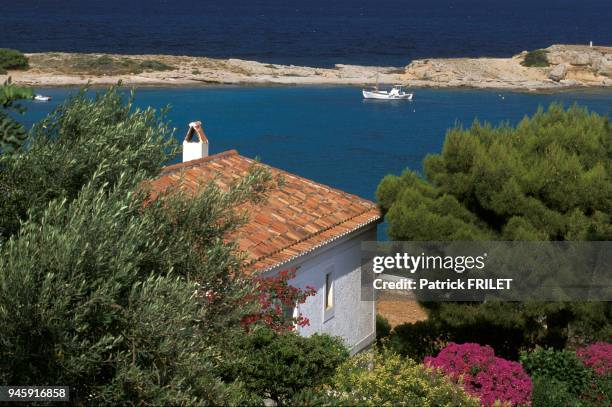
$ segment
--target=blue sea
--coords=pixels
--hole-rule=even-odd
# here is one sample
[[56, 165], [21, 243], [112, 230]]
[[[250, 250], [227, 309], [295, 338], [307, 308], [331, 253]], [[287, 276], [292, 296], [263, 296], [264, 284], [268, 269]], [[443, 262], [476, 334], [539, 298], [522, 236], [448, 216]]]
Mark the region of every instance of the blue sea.
[[[612, 91], [565, 92], [552, 94], [467, 90], [416, 89], [414, 101], [365, 101], [358, 87], [203, 87], [197, 88], [154, 88], [137, 90], [135, 102], [137, 106], [161, 108], [170, 105], [169, 119], [176, 129], [176, 137], [182, 141], [190, 121], [201, 120], [210, 141], [211, 154], [234, 148], [248, 157], [260, 157], [263, 162], [337, 188], [371, 199], [381, 178], [389, 173], [398, 174], [406, 168], [421, 171], [424, 155], [440, 152], [447, 129], [457, 125], [469, 127], [475, 119], [497, 124], [505, 120], [514, 125], [525, 116], [533, 114], [540, 105], [546, 107], [555, 100], [567, 105], [578, 103], [602, 114], [612, 114]], [[19, 118], [28, 125], [40, 119], [77, 89], [70, 88], [36, 89], [54, 98], [52, 102], [27, 102], [28, 113]]]
[[[425, 1], [407, 0], [227, 0], [223, 1], [169, 0], [0, 0], [0, 47], [16, 48], [25, 52], [58, 51], [202, 55], [211, 57], [252, 59], [267, 62], [331, 67], [335, 63], [402, 66], [417, 58], [461, 56], [505, 56], [558, 43], [589, 43], [612, 45], [612, 0], [429, 0]], [[211, 142], [211, 153], [237, 148], [244, 156], [259, 157], [266, 163], [373, 200], [377, 184], [384, 175], [409, 168], [419, 171], [425, 154], [440, 152], [446, 130], [455, 125], [469, 126], [475, 119], [497, 123], [505, 120], [513, 123], [556, 100], [568, 104], [577, 102], [606, 115], [612, 108], [612, 92], [598, 91], [543, 94], [491, 91], [417, 89], [414, 102], [364, 101], [357, 87], [203, 87], [139, 89], [135, 103], [140, 106], [172, 106], [169, 116], [181, 139], [189, 121], [202, 120]], [[55, 98], [52, 103], [29, 103], [29, 111], [22, 119], [31, 125], [77, 89], [74, 88], [36, 89]]]
[[326, 66], [336, 63], [401, 66], [416, 58], [459, 56], [509, 56], [521, 51], [545, 47], [555, 43], [589, 43], [612, 45], [612, 0], [298, 0], [53, 0], [0, 0], [0, 47], [12, 47], [26, 52], [51, 51], [109, 52], [116, 53], [157, 53], [252, 59], [266, 62]]

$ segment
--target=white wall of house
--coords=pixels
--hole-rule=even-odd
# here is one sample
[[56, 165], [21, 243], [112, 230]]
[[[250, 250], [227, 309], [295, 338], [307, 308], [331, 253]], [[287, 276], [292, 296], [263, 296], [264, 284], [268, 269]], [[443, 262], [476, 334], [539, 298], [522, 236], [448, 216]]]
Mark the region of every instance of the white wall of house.
[[[270, 275], [282, 270], [297, 267], [297, 275], [290, 283], [297, 287], [304, 288], [308, 285], [315, 287], [317, 293], [299, 306], [299, 312], [309, 319], [310, 325], [299, 329], [300, 334], [308, 336], [317, 333], [325, 333], [342, 338], [353, 354], [365, 348], [375, 340], [375, 301], [361, 301], [361, 242], [376, 240], [376, 224], [372, 224], [315, 250], [310, 253], [265, 274]], [[326, 309], [326, 274], [331, 274], [331, 282], [333, 298], [328, 297], [332, 306]]]

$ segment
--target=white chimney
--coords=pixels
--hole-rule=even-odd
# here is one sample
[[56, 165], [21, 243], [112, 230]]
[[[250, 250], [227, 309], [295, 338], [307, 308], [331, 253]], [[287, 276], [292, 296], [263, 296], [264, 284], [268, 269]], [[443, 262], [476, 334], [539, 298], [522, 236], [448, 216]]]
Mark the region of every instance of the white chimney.
[[183, 143], [183, 162], [194, 160], [206, 157], [208, 156], [208, 140], [205, 135], [200, 121], [198, 121], [189, 123], [189, 129]]

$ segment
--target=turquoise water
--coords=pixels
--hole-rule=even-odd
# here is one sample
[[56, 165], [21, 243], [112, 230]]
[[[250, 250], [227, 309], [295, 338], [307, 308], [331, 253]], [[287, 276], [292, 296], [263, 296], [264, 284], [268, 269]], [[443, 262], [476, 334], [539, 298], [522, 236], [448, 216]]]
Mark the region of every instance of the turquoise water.
[[[612, 107], [612, 92], [570, 92], [551, 94], [537, 94], [490, 91], [417, 89], [413, 102], [399, 101], [365, 101], [361, 98], [360, 89], [351, 87], [224, 87], [220, 88], [189, 88], [139, 89], [136, 94], [136, 105], [160, 107], [171, 105], [169, 117], [177, 130], [176, 136], [182, 139], [189, 121], [201, 120], [210, 141], [211, 154], [234, 148], [247, 157], [259, 157], [266, 163], [373, 200], [376, 187], [381, 178], [388, 173], [399, 173], [407, 167], [420, 171], [422, 160], [426, 154], [440, 152], [446, 129], [457, 123], [468, 127], [475, 118], [496, 123], [505, 120], [515, 123], [527, 114], [531, 114], [541, 105], [546, 106], [555, 100], [568, 104], [577, 102], [601, 113], [610, 114]], [[53, 96], [53, 103], [29, 103], [29, 111], [23, 119], [30, 123], [40, 118], [76, 89], [37, 89], [38, 92]]]
[[[440, 152], [446, 130], [456, 124], [468, 126], [476, 119], [497, 123], [504, 121], [515, 123], [541, 106], [548, 106], [551, 102], [560, 101], [567, 105], [577, 102], [603, 114], [612, 114], [612, 92], [599, 91], [538, 94], [491, 91], [417, 89], [413, 102], [399, 101], [366, 101], [361, 98], [360, 89], [351, 87], [223, 87], [219, 88], [188, 88], [142, 89], [136, 92], [136, 104], [143, 107], [150, 106], [158, 108], [171, 105], [169, 118], [177, 129], [176, 138], [183, 139], [188, 121], [201, 120], [210, 141], [210, 154], [236, 148], [242, 155], [260, 158], [265, 163], [372, 200], [376, 187], [384, 175], [391, 173], [398, 174], [406, 168], [420, 171], [425, 154]], [[27, 115], [21, 117], [28, 125], [40, 119], [77, 89], [37, 89], [37, 92], [53, 96], [53, 103], [30, 102]], [[379, 228], [379, 239], [385, 240], [385, 225]]]

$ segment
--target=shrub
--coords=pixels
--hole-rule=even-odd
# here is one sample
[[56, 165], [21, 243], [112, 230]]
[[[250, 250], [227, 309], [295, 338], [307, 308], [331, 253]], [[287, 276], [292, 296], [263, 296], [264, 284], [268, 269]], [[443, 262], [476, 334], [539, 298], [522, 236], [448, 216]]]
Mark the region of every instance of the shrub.
[[292, 406], [309, 407], [330, 407], [343, 406], [350, 407], [354, 405], [340, 399], [328, 388], [318, 388], [314, 389], [308, 388], [302, 390], [294, 395], [288, 404]]
[[337, 367], [348, 358], [348, 352], [340, 340], [329, 336], [316, 334], [309, 337], [303, 337], [293, 332], [277, 333], [270, 329], [262, 327], [245, 336], [243, 343], [239, 344], [238, 363], [228, 366], [230, 370], [225, 372], [226, 377], [235, 379], [243, 383], [250, 392], [270, 398], [276, 402], [282, 404], [286, 403], [300, 391], [326, 383], [334, 373]]
[[562, 383], [571, 394], [578, 395], [582, 394], [587, 388], [589, 381], [589, 370], [583, 365], [574, 352], [564, 350], [558, 351], [551, 349], [538, 348], [532, 352], [522, 354], [520, 360], [523, 367], [528, 374], [532, 377], [543, 378], [549, 381], [553, 380]]
[[142, 60], [128, 56], [88, 54], [76, 54], [55, 58], [37, 59], [36, 64], [43, 64], [60, 72], [76, 74], [103, 75], [115, 75], [138, 74], [144, 71], [164, 71], [176, 69], [174, 67], [157, 60], [148, 59]]
[[19, 51], [12, 49], [4, 48], [0, 48], [0, 73], [6, 73], [6, 70], [11, 69], [28, 69], [28, 59], [24, 54]]
[[599, 342], [577, 350], [577, 356], [592, 373], [588, 389], [583, 393], [582, 398], [596, 405], [604, 405], [608, 406], [612, 405], [612, 344], [603, 342]]
[[537, 377], [533, 379], [532, 402], [532, 407], [550, 407], [571, 406], [578, 407], [582, 406], [581, 400], [574, 394], [569, 391], [566, 383], [547, 377]]
[[539, 49], [537, 50], [529, 51], [525, 56], [524, 60], [521, 64], [527, 67], [547, 67], [550, 65], [547, 56], [548, 51], [543, 49]]
[[489, 346], [483, 346], [473, 343], [459, 344], [451, 343], [442, 350], [437, 357], [426, 357], [425, 365], [442, 370], [457, 382], [461, 381], [464, 388], [469, 394], [479, 397], [482, 405], [491, 406], [498, 402], [514, 405], [527, 405], [530, 401], [532, 386], [531, 380], [519, 363], [506, 360], [495, 356], [493, 349]]
[[[21, 223], [28, 219], [28, 212], [39, 215], [53, 199], [65, 199], [69, 202], [77, 196], [82, 188], [97, 172], [101, 185], [106, 182], [112, 187], [123, 171], [144, 171], [146, 176], [153, 177], [164, 162], [174, 155], [177, 145], [165, 120], [164, 111], [160, 114], [153, 109], [132, 110], [132, 100], [126, 100], [116, 87], [107, 92], [100, 93], [93, 99], [82, 92], [71, 98], [34, 126], [26, 142], [29, 150], [11, 160], [0, 160], [0, 183], [4, 192], [0, 201], [0, 237], [5, 238], [17, 233]], [[98, 170], [103, 165], [104, 172]]]
[[591, 367], [597, 375], [603, 376], [609, 373], [612, 373], [612, 344], [603, 342], [599, 342], [583, 348], [578, 349], [576, 353], [585, 366]]
[[145, 60], [140, 63], [140, 67], [144, 70], [157, 71], [164, 71], [176, 69], [174, 67], [159, 61], [155, 60]]
[[389, 337], [389, 336], [391, 332], [391, 326], [387, 319], [383, 316], [377, 313], [376, 318], [376, 334], [377, 340], [381, 340], [381, 339]]
[[418, 321], [414, 323], [409, 323], [396, 326], [391, 335], [388, 343], [391, 348], [402, 355], [421, 362], [424, 357], [437, 354], [443, 347], [446, 343], [437, 325], [428, 320], [424, 321]]
[[327, 390], [338, 397], [339, 402], [348, 405], [379, 406], [478, 406], [478, 400], [466, 394], [464, 390], [441, 374], [389, 350], [384, 350], [371, 353], [361, 353], [351, 358], [338, 368], [331, 385]]
[[309, 320], [300, 313], [294, 317], [293, 310], [295, 306], [306, 302], [307, 298], [316, 294], [316, 290], [311, 286], [306, 286], [304, 290], [293, 286], [288, 283], [296, 276], [296, 269], [280, 271], [277, 275], [270, 277], [252, 277], [253, 292], [242, 299], [239, 303], [246, 303], [257, 304], [254, 310], [243, 317], [241, 323], [247, 331], [258, 325], [262, 325], [279, 332], [286, 330], [291, 331], [298, 327], [304, 327], [309, 325]]

